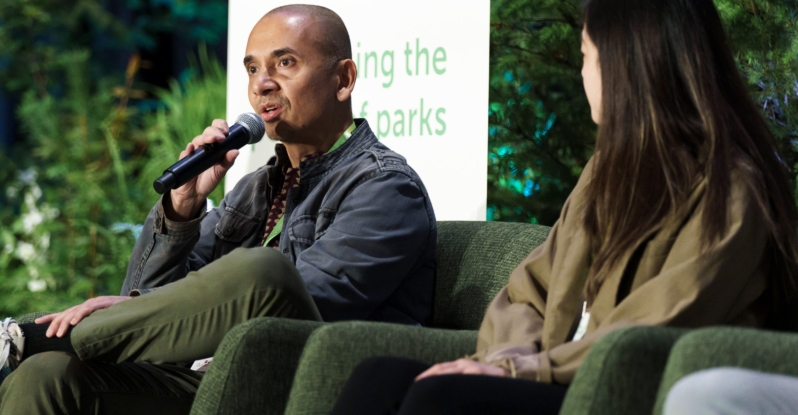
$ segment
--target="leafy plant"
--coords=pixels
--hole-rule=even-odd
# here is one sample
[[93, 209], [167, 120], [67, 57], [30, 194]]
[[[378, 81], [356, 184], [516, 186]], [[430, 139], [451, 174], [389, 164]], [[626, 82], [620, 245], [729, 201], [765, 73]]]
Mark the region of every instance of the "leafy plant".
[[488, 219], [552, 224], [558, 216], [561, 205], [573, 187], [592, 150], [595, 133], [581, 79], [579, 0], [493, 0], [491, 6], [491, 26], [488, 188]]
[[[490, 136], [489, 143], [488, 219], [553, 224], [563, 203], [573, 187], [593, 147], [595, 132], [581, 82], [580, 36], [580, 0], [493, 0], [491, 10]], [[787, 165], [798, 170], [798, 9], [798, 0], [715, 0], [730, 38], [739, 69], [748, 82], [752, 96], [759, 103], [776, 137], [780, 152]]]
[[[25, 94], [18, 113], [28, 139], [34, 149], [33, 158], [2, 170], [4, 183], [8, 183], [0, 216], [0, 276], [0, 290], [7, 294], [0, 306], [0, 315], [13, 315], [34, 310], [61, 309], [97, 295], [115, 295], [119, 292], [140, 224], [158, 198], [152, 188], [152, 179], [174, 160], [187, 141], [207, 126], [211, 119], [224, 117], [225, 74], [219, 63], [202, 54], [196, 71], [183, 83], [173, 82], [171, 90], [156, 91], [163, 104], [157, 111], [144, 112], [128, 105], [135, 92], [132, 88], [139, 60], [133, 55], [122, 88], [110, 79], [94, 81], [86, 69], [90, 62], [88, 52], [82, 51], [62, 55], [57, 63], [65, 75], [65, 91], [60, 98], [30, 90]], [[215, 195], [217, 203], [222, 196], [220, 190]]]

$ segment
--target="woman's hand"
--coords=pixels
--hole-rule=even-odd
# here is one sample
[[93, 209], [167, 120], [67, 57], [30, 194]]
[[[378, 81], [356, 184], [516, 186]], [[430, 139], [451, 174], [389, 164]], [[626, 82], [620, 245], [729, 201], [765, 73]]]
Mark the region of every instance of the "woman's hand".
[[416, 381], [433, 376], [453, 374], [478, 375], [484, 375], [501, 377], [505, 377], [508, 375], [505, 369], [495, 366], [481, 363], [467, 359], [459, 359], [455, 361], [440, 363], [433, 366], [422, 373], [415, 378]]
[[46, 333], [47, 338], [55, 335], [62, 338], [66, 333], [70, 326], [75, 326], [84, 318], [98, 310], [107, 308], [119, 302], [131, 299], [133, 297], [125, 296], [103, 296], [90, 299], [79, 305], [70, 308], [62, 312], [48, 315], [39, 318], [34, 321], [37, 324], [51, 323]]

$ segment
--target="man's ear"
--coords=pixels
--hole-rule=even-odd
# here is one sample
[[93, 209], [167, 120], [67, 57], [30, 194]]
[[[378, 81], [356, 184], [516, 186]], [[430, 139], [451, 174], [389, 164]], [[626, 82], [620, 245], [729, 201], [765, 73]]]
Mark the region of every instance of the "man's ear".
[[337, 90], [337, 99], [341, 102], [345, 102], [349, 100], [354, 89], [357, 77], [357, 68], [353, 60], [349, 59], [345, 59], [337, 63], [336, 70], [335, 68], [338, 81]]

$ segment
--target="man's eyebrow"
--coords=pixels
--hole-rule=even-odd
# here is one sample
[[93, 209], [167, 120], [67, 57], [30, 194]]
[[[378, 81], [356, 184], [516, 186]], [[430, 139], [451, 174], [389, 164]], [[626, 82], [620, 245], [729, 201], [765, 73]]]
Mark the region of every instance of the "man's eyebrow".
[[279, 57], [286, 54], [296, 54], [296, 51], [288, 47], [284, 47], [284, 48], [277, 49], [275, 50], [271, 53], [272, 57]]
[[[272, 51], [271, 56], [276, 58], [286, 54], [292, 54], [297, 55], [296, 51], [289, 47], [285, 47]], [[243, 59], [243, 63], [245, 66], [256, 59], [253, 55], [248, 55]]]

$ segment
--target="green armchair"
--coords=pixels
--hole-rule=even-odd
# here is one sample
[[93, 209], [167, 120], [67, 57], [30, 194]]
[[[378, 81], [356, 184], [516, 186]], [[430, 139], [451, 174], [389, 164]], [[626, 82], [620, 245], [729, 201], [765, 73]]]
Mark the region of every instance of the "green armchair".
[[423, 328], [371, 322], [348, 322], [327, 324], [272, 318], [256, 319], [236, 327], [226, 337], [215, 354], [214, 361], [200, 386], [191, 414], [235, 414], [248, 413], [271, 414], [327, 414], [332, 407], [345, 381], [356, 364], [366, 357], [378, 355], [403, 356], [429, 362], [458, 358], [475, 351], [476, 333], [489, 302], [506, 283], [510, 273], [534, 248], [545, 240], [550, 228], [536, 225], [492, 222], [438, 222], [438, 258], [432, 328]]
[[[474, 351], [478, 328], [488, 304], [506, 282], [512, 269], [535, 247], [545, 239], [548, 229], [540, 226], [508, 223], [440, 222], [439, 226], [438, 261], [435, 303], [432, 327], [423, 328], [371, 322], [344, 322], [327, 324], [274, 318], [257, 319], [238, 326], [230, 332], [218, 349], [209, 371], [200, 386], [191, 414], [239, 414], [244, 413], [304, 415], [329, 413], [350, 373], [359, 362], [368, 357], [385, 355], [410, 358], [431, 363], [459, 358]], [[655, 404], [662, 374], [671, 348], [687, 330], [650, 327], [633, 327], [610, 333], [595, 344], [568, 391], [561, 413], [592, 415], [629, 414], [650, 414]]]
[[746, 328], [724, 327], [710, 327], [691, 331], [681, 336], [673, 346], [663, 373], [656, 400], [654, 415], [662, 413], [667, 394], [675, 383], [689, 374], [702, 370], [720, 367], [735, 367], [794, 376], [798, 376], [798, 333], [779, 332]]

